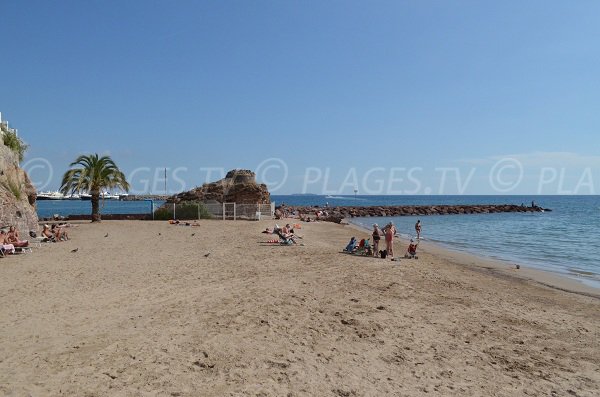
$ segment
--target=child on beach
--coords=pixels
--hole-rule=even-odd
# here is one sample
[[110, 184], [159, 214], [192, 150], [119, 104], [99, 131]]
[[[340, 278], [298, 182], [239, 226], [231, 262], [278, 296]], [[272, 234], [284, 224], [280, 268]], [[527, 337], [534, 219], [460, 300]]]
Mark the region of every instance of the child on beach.
[[415, 228], [417, 239], [420, 239], [421, 229], [421, 222], [419, 219], [415, 225]]
[[405, 255], [406, 258], [417, 258], [416, 253], [418, 245], [418, 243], [415, 244], [413, 239], [411, 239]]

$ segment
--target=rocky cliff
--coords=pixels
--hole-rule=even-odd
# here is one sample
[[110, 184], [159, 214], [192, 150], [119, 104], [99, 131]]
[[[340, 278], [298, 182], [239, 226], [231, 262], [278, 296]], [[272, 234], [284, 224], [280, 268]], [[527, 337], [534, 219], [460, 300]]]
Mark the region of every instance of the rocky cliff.
[[28, 176], [19, 166], [18, 155], [3, 144], [0, 139], [0, 227], [15, 225], [23, 236], [24, 238], [29, 230], [37, 230], [38, 219], [35, 208], [36, 192]]
[[264, 204], [270, 203], [270, 194], [265, 184], [257, 184], [253, 171], [245, 170], [232, 170], [227, 173], [225, 178], [215, 182], [205, 184], [195, 189], [172, 196], [166, 201], [172, 203], [178, 203], [187, 201], [204, 202], [208, 202], [215, 201], [220, 203], [255, 204], [259, 203]]

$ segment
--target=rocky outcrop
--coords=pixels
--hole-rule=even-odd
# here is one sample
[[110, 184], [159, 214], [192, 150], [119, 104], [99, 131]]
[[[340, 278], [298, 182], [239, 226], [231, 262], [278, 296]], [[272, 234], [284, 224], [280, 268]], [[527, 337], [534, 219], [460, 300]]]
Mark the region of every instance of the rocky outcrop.
[[311, 207], [287, 207], [288, 212], [295, 210], [300, 214], [314, 218], [316, 213], [321, 213], [320, 219], [333, 222], [340, 223], [342, 219], [350, 217], [376, 217], [409, 216], [444, 215], [461, 214], [505, 213], [526, 212], [537, 212], [552, 211], [538, 206], [530, 207], [506, 204], [508, 205], [442, 205], [420, 206], [382, 206], [360, 207], [331, 207], [327, 208]]
[[38, 219], [35, 207], [36, 197], [36, 191], [27, 174], [19, 166], [17, 154], [7, 147], [3, 145], [0, 139], [0, 227], [15, 225], [22, 235], [26, 236], [28, 231], [37, 230]]
[[179, 203], [188, 201], [199, 202], [210, 202], [246, 204], [266, 204], [270, 203], [270, 196], [266, 184], [257, 184], [255, 175], [252, 171], [246, 170], [232, 170], [227, 173], [225, 178], [215, 182], [205, 184], [195, 189], [172, 196], [166, 201], [169, 203]]

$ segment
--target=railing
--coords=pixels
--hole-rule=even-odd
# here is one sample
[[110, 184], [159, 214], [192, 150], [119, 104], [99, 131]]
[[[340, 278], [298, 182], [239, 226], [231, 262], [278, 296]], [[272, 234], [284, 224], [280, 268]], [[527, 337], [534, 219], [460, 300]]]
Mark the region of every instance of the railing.
[[8, 122], [6, 121], [1, 121], [0, 124], [0, 134], [2, 134], [2, 135], [7, 132], [9, 133], [13, 133], [16, 135], [18, 135], [18, 130], [16, 129], [10, 128]]
[[274, 217], [275, 203], [265, 204], [248, 204], [226, 203], [182, 203], [180, 204], [167, 204], [165, 207], [169, 214], [169, 217], [173, 219], [191, 220], [206, 219], [220, 219], [224, 220], [228, 219], [235, 220], [259, 220], [262, 218], [272, 219]]

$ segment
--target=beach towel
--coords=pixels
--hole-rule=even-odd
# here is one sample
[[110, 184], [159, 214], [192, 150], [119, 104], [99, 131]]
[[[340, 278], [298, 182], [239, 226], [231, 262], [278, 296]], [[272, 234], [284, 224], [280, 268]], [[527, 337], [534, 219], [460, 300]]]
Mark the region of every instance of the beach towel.
[[15, 246], [12, 244], [6, 244], [2, 245], [2, 247], [4, 249], [4, 253], [8, 253], [13, 254], [15, 253]]

